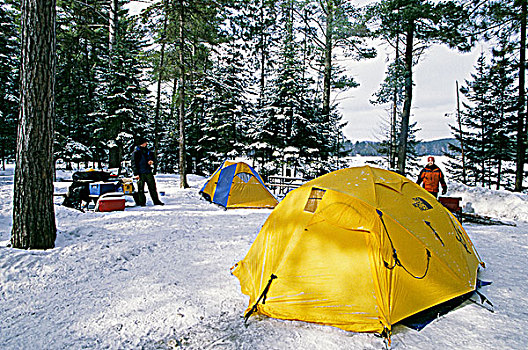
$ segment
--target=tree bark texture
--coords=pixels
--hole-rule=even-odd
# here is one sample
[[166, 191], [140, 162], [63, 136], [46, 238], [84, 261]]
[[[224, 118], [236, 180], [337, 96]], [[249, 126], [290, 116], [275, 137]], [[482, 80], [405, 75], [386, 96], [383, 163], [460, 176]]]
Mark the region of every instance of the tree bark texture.
[[405, 94], [399, 139], [398, 162], [398, 170], [400, 174], [405, 175], [406, 171], [407, 144], [409, 129], [409, 122], [411, 110], [413, 89], [412, 67], [413, 65], [413, 51], [414, 33], [415, 25], [414, 20], [411, 19], [407, 29], [406, 38], [405, 65]]
[[56, 231], [53, 198], [53, 136], [55, 65], [55, 30], [56, 4], [55, 0], [22, 0], [21, 92], [20, 103], [13, 205], [13, 223], [11, 241], [13, 247], [25, 249], [44, 249], [53, 248], [56, 236]]

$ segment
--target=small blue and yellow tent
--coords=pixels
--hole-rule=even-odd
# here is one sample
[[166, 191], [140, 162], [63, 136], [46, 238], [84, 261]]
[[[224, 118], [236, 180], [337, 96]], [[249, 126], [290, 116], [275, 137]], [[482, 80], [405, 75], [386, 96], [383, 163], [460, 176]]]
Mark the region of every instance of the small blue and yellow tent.
[[204, 198], [212, 202], [228, 209], [235, 208], [274, 208], [278, 203], [277, 199], [271, 193], [258, 173], [250, 166], [243, 162], [226, 161], [213, 173], [213, 174], [200, 191]]
[[276, 318], [311, 322], [334, 326], [348, 331], [389, 333], [394, 324], [421, 311], [475, 290], [477, 285], [477, 269], [481, 260], [469, 237], [456, 218], [430, 194], [415, 183], [396, 173], [368, 166], [338, 170], [317, 178], [290, 192], [273, 211], [261, 229], [245, 258], [235, 265], [232, 273], [239, 279], [242, 292], [250, 297], [246, 316], [256, 313]]

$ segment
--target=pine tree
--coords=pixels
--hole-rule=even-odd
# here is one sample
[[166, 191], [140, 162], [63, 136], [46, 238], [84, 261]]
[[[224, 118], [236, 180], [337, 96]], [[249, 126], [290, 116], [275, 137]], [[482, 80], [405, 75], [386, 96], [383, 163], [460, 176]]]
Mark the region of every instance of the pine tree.
[[106, 64], [108, 46], [107, 41], [108, 36], [107, 19], [104, 8], [99, 1], [78, 2], [69, 0], [58, 1], [57, 12], [57, 65], [55, 135], [55, 158], [63, 158], [68, 167], [72, 168], [72, 161], [78, 162], [92, 160], [98, 160], [100, 166], [103, 159], [101, 147], [95, 135], [95, 113], [99, 107], [101, 98], [97, 93], [97, 88], [99, 84], [97, 72]]
[[147, 99], [148, 95], [145, 78], [142, 69], [146, 68], [142, 56], [142, 49], [145, 45], [144, 34], [137, 25], [136, 19], [128, 16], [122, 11], [119, 16], [117, 37], [111, 58], [112, 65], [103, 67], [101, 71], [101, 92], [103, 96], [100, 107], [98, 124], [102, 131], [103, 138], [107, 143], [110, 152], [116, 152], [117, 156], [110, 158], [109, 167], [120, 168], [121, 162], [125, 157], [125, 153], [129, 153], [135, 136], [142, 136], [153, 139], [152, 127], [147, 120], [147, 115], [150, 105]]
[[512, 61], [513, 45], [505, 38], [502, 39], [497, 48], [492, 50], [492, 58], [490, 63], [489, 78], [490, 82], [489, 87], [489, 100], [488, 102], [493, 118], [489, 121], [490, 127], [493, 131], [491, 142], [490, 153], [491, 163], [495, 171], [494, 181], [498, 190], [504, 185], [509, 186], [513, 183], [503, 174], [509, 171], [505, 168], [508, 163], [514, 161], [515, 157], [515, 146], [513, 142], [515, 138], [516, 115], [515, 111], [517, 102], [515, 91], [515, 68], [516, 64]]
[[[397, 160], [398, 140], [397, 136], [400, 132], [401, 120], [401, 110], [404, 94], [405, 78], [404, 80], [405, 69], [403, 63], [400, 59], [400, 53], [398, 47], [396, 43], [396, 56], [393, 62], [388, 65], [385, 78], [378, 91], [374, 95], [376, 99], [369, 101], [373, 104], [392, 104], [389, 113], [389, 122], [385, 124], [384, 132], [378, 151], [386, 158], [389, 169], [396, 169]], [[395, 40], [399, 41], [399, 37]], [[414, 149], [409, 147], [411, 151]]]
[[335, 53], [339, 50], [347, 57], [352, 57], [356, 59], [371, 58], [376, 57], [376, 51], [366, 45], [365, 40], [369, 33], [359, 15], [359, 11], [347, 1], [341, 0], [326, 0], [322, 1], [308, 1], [304, 7], [309, 10], [308, 15], [316, 20], [311, 22], [307, 28], [320, 52], [321, 58], [323, 87], [322, 100], [322, 115], [329, 115], [331, 107], [331, 94], [333, 89], [342, 90], [357, 87], [358, 83], [350, 76], [345, 75], [335, 61]]
[[476, 65], [476, 72], [460, 91], [468, 98], [469, 103], [464, 103], [465, 110], [461, 122], [463, 129], [451, 127], [458, 143], [451, 145], [451, 161], [448, 165], [454, 173], [456, 178], [462, 181], [462, 174], [456, 170], [460, 168], [461, 145], [463, 144], [468, 171], [468, 184], [485, 186], [490, 187], [494, 184], [497, 189], [513, 184], [510, 170], [505, 166], [514, 160], [514, 137], [517, 100], [515, 96], [515, 65], [512, 60], [513, 47], [504, 36], [497, 47], [492, 49], [492, 57], [490, 63], [486, 64], [486, 55], [482, 53]]
[[398, 171], [404, 175], [407, 169], [406, 165], [408, 149], [409, 124], [413, 97], [413, 66], [417, 63], [420, 53], [433, 43], [443, 43], [453, 48], [455, 47], [461, 50], [468, 50], [470, 42], [468, 38], [462, 31], [468, 28], [468, 15], [465, 8], [456, 4], [452, 1], [436, 3], [425, 0], [382, 0], [381, 2], [367, 9], [371, 14], [370, 20], [375, 24], [376, 28], [375, 34], [379, 37], [390, 40], [399, 40], [401, 35], [405, 44], [403, 59], [405, 70], [404, 76], [405, 80], [405, 92], [401, 116], [400, 133], [398, 139]]
[[[284, 1], [280, 13], [283, 25], [281, 32], [282, 43], [278, 56], [278, 64], [275, 70], [276, 74], [269, 81], [266, 97], [251, 135], [257, 142], [258, 146], [255, 156], [260, 156], [263, 164], [262, 169], [264, 174], [276, 173], [282, 169], [285, 162], [292, 168], [297, 168], [299, 160], [306, 155], [304, 143], [313, 142], [317, 137], [312, 134], [319, 131], [314, 128], [308, 125], [314, 123], [318, 115], [309, 111], [314, 105], [310, 99], [313, 94], [310, 90], [310, 79], [303, 75], [304, 66], [302, 60], [300, 43], [296, 40], [295, 17], [296, 1]], [[312, 131], [311, 136], [308, 131]]]
[[475, 0], [471, 2], [473, 6], [472, 12], [476, 25], [475, 36], [479, 34], [486, 40], [507, 37], [517, 49], [518, 61], [517, 88], [517, 106], [516, 104], [517, 115], [515, 125], [515, 130], [516, 154], [515, 158], [516, 170], [514, 191], [523, 191], [523, 179], [526, 175], [524, 170], [524, 166], [527, 160], [526, 152], [527, 146], [528, 120], [526, 90], [526, 46], [527, 26], [528, 8], [526, 0]]
[[[203, 116], [203, 109], [200, 103], [202, 99], [200, 92], [204, 90], [199, 86], [204, 81], [204, 75], [209, 74], [211, 55], [220, 38], [220, 25], [223, 20], [223, 12], [230, 9], [230, 1], [213, 1], [191, 2], [181, 0], [164, 4], [168, 7], [165, 11], [167, 18], [165, 55], [167, 64], [163, 68], [165, 76], [163, 80], [172, 82], [172, 94], [168, 116], [175, 119], [171, 121], [165, 120], [170, 124], [178, 127], [178, 136], [164, 127], [165, 133], [169, 138], [161, 143], [168, 148], [160, 150], [166, 154], [175, 151], [179, 153], [177, 167], [180, 173], [181, 184], [183, 187], [188, 186], [186, 182], [187, 166], [192, 164], [195, 168], [200, 162], [201, 155], [198, 143], [201, 131], [199, 129], [200, 121]], [[178, 137], [178, 145], [173, 141], [176, 136]]]
[[465, 152], [468, 165], [468, 176], [469, 184], [491, 187], [490, 176], [491, 163], [490, 159], [492, 145], [491, 140], [494, 134], [490, 122], [493, 118], [493, 113], [490, 108], [489, 97], [490, 86], [489, 73], [489, 69], [484, 54], [481, 54], [476, 65], [476, 73], [472, 74], [470, 81], [466, 81], [466, 86], [461, 87], [461, 91], [470, 102], [462, 104], [465, 108], [462, 123], [465, 128], [465, 138], [463, 141], [466, 146]]
[[21, 86], [20, 113], [17, 142], [16, 164], [14, 181], [13, 218], [11, 241], [12, 247], [24, 249], [47, 249], [55, 247], [56, 230], [53, 200], [53, 129], [54, 107], [55, 57], [55, 22], [56, 14], [55, 1], [34, 1], [22, 0], [22, 14], [21, 27], [22, 38], [21, 53]]
[[246, 152], [246, 128], [249, 122], [249, 116], [250, 104], [245, 95], [246, 86], [247, 82], [243, 78], [243, 60], [237, 44], [232, 41], [217, 59], [202, 85], [206, 89], [200, 94], [204, 96], [203, 107], [203, 118], [201, 122], [201, 139], [197, 142], [205, 153], [201, 165], [210, 172], [218, 165], [218, 160], [240, 156]]
[[280, 1], [274, 0], [250, 0], [242, 2], [233, 2], [238, 5], [233, 7], [239, 15], [233, 16], [232, 20], [240, 27], [240, 38], [243, 43], [243, 48], [247, 53], [247, 62], [251, 63], [247, 67], [250, 74], [249, 81], [254, 87], [257, 102], [255, 103], [258, 108], [262, 108], [267, 90], [268, 83], [275, 65], [276, 57], [280, 44], [280, 36], [278, 35], [280, 28], [279, 13], [280, 15]]
[[12, 5], [4, 5], [0, 7], [0, 123], [2, 127], [0, 130], [0, 158], [2, 163], [2, 167], [5, 171], [6, 160], [14, 158], [16, 147], [16, 133], [18, 106], [19, 87], [18, 82], [19, 74], [18, 63], [20, 58], [18, 36], [18, 10]]

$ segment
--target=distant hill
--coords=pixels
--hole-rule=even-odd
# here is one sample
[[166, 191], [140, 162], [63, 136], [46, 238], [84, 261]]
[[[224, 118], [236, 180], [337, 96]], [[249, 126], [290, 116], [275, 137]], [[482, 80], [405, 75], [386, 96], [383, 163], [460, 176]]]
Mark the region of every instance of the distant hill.
[[418, 156], [427, 155], [443, 155], [448, 151], [448, 147], [449, 143], [458, 145], [458, 140], [451, 138], [445, 138], [447, 139], [442, 139], [430, 141], [423, 142], [417, 145], [416, 149]]
[[[416, 147], [417, 154], [420, 156], [427, 155], [443, 155], [448, 149], [448, 145], [451, 143], [457, 143], [456, 139], [449, 138], [445, 138], [447, 139], [442, 139], [430, 141], [426, 141], [419, 143]], [[378, 156], [379, 154], [377, 148], [380, 142], [370, 141], [359, 141], [355, 143], [347, 140], [342, 148], [345, 151], [349, 152], [349, 155], [374, 156]]]
[[347, 140], [342, 148], [344, 151], [349, 152], [349, 155], [374, 156], [378, 155], [377, 148], [379, 142], [369, 141], [359, 141], [355, 143], [351, 142], [352, 141]]

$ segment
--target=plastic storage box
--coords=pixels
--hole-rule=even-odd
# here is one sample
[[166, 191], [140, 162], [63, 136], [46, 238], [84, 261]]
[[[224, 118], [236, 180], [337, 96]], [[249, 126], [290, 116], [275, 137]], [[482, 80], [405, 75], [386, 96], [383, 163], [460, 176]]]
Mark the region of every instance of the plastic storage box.
[[123, 193], [126, 194], [132, 194], [133, 192], [133, 184], [131, 183], [123, 183], [121, 188]]
[[115, 192], [116, 190], [116, 183], [114, 182], [94, 182], [89, 185], [90, 195], [93, 195], [100, 196], [106, 193], [111, 192]]

